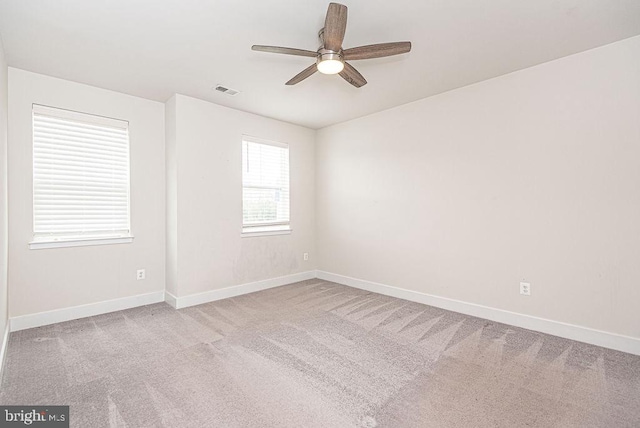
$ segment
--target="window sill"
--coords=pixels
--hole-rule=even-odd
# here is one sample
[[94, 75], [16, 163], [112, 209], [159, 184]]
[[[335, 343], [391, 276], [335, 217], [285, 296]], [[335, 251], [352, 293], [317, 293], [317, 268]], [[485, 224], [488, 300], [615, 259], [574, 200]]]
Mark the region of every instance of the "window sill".
[[277, 226], [248, 227], [244, 227], [242, 230], [241, 237], [257, 237], [262, 236], [281, 235], [290, 234], [292, 231], [289, 225], [282, 226], [281, 224]]
[[119, 244], [132, 243], [134, 238], [132, 235], [127, 237], [96, 238], [84, 239], [73, 239], [50, 241], [33, 241], [29, 243], [29, 249], [33, 250], [40, 249], [70, 247], [105, 245]]

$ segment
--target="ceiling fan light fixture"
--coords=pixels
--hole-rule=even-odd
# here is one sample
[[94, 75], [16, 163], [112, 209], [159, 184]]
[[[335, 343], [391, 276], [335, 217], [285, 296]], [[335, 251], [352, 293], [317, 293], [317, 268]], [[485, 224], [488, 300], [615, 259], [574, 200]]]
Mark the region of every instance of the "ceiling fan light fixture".
[[339, 60], [325, 60], [317, 63], [317, 68], [320, 73], [327, 74], [331, 75], [340, 73], [344, 67], [344, 63]]
[[320, 49], [317, 64], [317, 68], [320, 73], [327, 74], [337, 74], [342, 71], [344, 67], [344, 63], [341, 54], [338, 52], [331, 51], [324, 49]]

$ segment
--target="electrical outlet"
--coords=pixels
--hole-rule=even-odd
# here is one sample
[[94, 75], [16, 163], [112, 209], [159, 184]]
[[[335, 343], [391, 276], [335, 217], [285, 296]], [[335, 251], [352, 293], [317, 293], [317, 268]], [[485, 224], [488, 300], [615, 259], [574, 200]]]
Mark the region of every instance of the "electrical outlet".
[[530, 283], [524, 282], [520, 282], [520, 294], [523, 295], [529, 296], [530, 294], [530, 287], [531, 289]]
[[146, 273], [145, 269], [140, 269], [138, 270], [137, 271], [137, 280], [144, 280], [146, 277]]
[[303, 253], [303, 257], [304, 261], [308, 261], [309, 259], [309, 253]]

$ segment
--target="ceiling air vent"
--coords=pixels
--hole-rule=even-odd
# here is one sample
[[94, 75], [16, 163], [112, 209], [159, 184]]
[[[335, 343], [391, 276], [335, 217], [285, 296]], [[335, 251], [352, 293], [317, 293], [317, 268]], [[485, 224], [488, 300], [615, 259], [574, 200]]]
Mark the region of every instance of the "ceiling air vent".
[[225, 93], [225, 94], [233, 96], [234, 96], [241, 92], [240, 91], [225, 87], [221, 85], [216, 85], [214, 89], [219, 92]]

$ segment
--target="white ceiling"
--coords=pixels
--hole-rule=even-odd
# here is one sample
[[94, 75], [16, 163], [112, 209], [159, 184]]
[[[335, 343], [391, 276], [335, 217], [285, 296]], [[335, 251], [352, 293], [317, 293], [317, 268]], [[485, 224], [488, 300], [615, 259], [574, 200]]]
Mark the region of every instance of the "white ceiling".
[[[285, 82], [314, 61], [309, 58], [251, 52], [251, 44], [275, 45], [317, 50], [317, 32], [322, 27], [329, 0], [181, 0], [0, 0], [0, 31], [9, 65], [15, 67], [164, 102], [176, 92], [234, 108], [314, 128], [318, 128], [371, 113], [640, 34], [640, 0], [343, 0], [350, 10], [344, 48], [381, 42], [411, 40], [414, 46], [411, 53], [395, 57], [352, 62], [370, 83], [359, 90], [338, 77], [315, 74], [296, 86], [284, 86]], [[243, 92], [234, 98], [211, 90], [217, 82]]]

